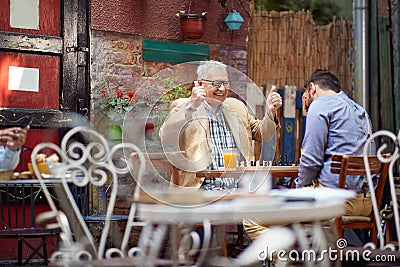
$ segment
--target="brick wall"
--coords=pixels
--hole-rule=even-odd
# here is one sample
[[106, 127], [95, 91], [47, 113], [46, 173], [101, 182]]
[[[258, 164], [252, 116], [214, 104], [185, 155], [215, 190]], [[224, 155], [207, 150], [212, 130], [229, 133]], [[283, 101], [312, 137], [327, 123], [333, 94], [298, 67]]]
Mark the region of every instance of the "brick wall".
[[[149, 61], [144, 61], [142, 57], [142, 43], [145, 37], [141, 36], [113, 32], [99, 31], [93, 30], [91, 38], [91, 96], [92, 108], [91, 112], [92, 116], [91, 120], [96, 127], [101, 131], [105, 131], [105, 127], [108, 123], [107, 118], [98, 110], [94, 110], [93, 105], [95, 99], [99, 97], [100, 91], [106, 87], [117, 87], [124, 90], [134, 90], [147, 78], [151, 77], [158, 72], [173, 65], [172, 63]], [[208, 44], [210, 52], [210, 59], [217, 60], [235, 68], [245, 74], [247, 70], [247, 52], [245, 47], [216, 44]]]

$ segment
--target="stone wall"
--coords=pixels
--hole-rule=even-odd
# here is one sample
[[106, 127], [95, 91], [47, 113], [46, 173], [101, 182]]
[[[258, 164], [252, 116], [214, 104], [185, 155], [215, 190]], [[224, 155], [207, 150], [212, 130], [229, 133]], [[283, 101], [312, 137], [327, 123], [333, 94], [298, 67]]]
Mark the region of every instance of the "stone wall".
[[[173, 65], [172, 63], [149, 61], [142, 60], [142, 43], [146, 38], [142, 36], [111, 32], [93, 30], [91, 37], [91, 100], [92, 106], [91, 113], [92, 115], [91, 120], [101, 132], [108, 123], [107, 118], [98, 109], [94, 110], [94, 104], [96, 100], [100, 95], [101, 90], [109, 87], [118, 88], [128, 91], [133, 91], [147, 78], [151, 77], [158, 72]], [[208, 44], [210, 53], [210, 59], [220, 61], [244, 73], [247, 71], [247, 54], [246, 47], [215, 44]]]

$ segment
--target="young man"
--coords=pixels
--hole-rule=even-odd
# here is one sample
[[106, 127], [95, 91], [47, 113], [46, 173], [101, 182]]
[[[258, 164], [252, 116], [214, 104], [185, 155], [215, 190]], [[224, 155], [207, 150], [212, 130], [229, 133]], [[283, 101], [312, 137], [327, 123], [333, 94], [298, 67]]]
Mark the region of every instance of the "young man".
[[[349, 98], [341, 89], [340, 81], [334, 73], [326, 70], [316, 70], [308, 79], [303, 92], [303, 108], [307, 114], [306, 127], [305, 134], [302, 145], [302, 151], [299, 169], [299, 177], [295, 180], [296, 187], [315, 186], [322, 186], [326, 187], [337, 188], [338, 182], [338, 175], [330, 172], [331, 155], [334, 154], [363, 155], [363, 147], [372, 131], [371, 123], [368, 115], [364, 108]], [[371, 209], [371, 198], [369, 194], [364, 195], [362, 188], [364, 181], [363, 177], [356, 176], [346, 180], [346, 188], [358, 192], [356, 199], [347, 201], [346, 206], [346, 215], [363, 216], [369, 216]], [[257, 238], [257, 236], [265, 231], [267, 226], [259, 222], [253, 221], [244, 226], [251, 239]], [[375, 148], [373, 148], [371, 153], [375, 154]]]
[[[205, 178], [197, 178], [195, 172], [209, 168], [213, 169], [224, 166], [222, 150], [226, 148], [237, 148], [243, 158], [250, 162], [253, 156], [252, 140], [263, 141], [271, 140], [274, 135], [279, 124], [275, 118], [276, 111], [282, 104], [282, 99], [274, 87], [267, 98], [267, 108], [263, 119], [259, 120], [250, 114], [245, 104], [236, 98], [228, 97], [231, 85], [229, 79], [226, 65], [216, 61], [204, 61], [197, 67], [197, 79], [194, 83], [191, 96], [187, 98], [178, 99], [171, 104], [171, 112], [160, 132], [163, 145], [172, 148], [176, 151], [185, 151], [184, 155], [170, 159], [179, 169], [183, 170], [180, 174], [181, 186], [197, 188], [204, 184]], [[231, 181], [214, 179], [215, 185], [219, 189], [228, 189], [235, 186]], [[215, 188], [214, 186], [208, 188]]]
[[[308, 79], [303, 95], [303, 104], [307, 113], [306, 130], [302, 145], [302, 152], [298, 178], [296, 182], [297, 187], [308, 186], [315, 182], [327, 187], [336, 188], [338, 180], [338, 175], [331, 173], [330, 169], [331, 155], [336, 154], [363, 155], [363, 147], [367, 140], [368, 135], [372, 133], [372, 127], [367, 113], [364, 108], [352, 100], [341, 90], [339, 80], [333, 72], [322, 70], [317, 70]], [[354, 177], [354, 179], [347, 179], [346, 183], [346, 188], [360, 192], [364, 181], [362, 177]]]
[[19, 162], [20, 148], [25, 143], [27, 130], [19, 127], [15, 127], [11, 128], [0, 130], [0, 171], [5, 170], [14, 170], [17, 166]]

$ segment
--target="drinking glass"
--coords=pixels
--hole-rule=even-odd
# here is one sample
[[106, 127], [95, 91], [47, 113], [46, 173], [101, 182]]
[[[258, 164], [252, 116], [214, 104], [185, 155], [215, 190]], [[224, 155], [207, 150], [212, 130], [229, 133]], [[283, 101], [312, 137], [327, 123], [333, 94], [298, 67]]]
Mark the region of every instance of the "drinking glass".
[[237, 162], [238, 152], [236, 148], [230, 148], [228, 149], [223, 149], [223, 153], [225, 165], [225, 169], [228, 169], [235, 170], [237, 166]]

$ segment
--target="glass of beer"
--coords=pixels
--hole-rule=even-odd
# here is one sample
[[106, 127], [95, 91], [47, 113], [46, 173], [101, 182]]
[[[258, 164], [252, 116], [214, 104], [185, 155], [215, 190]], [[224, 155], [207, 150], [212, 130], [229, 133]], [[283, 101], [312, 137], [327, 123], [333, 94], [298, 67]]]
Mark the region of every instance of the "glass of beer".
[[225, 169], [236, 169], [237, 165], [237, 160], [238, 152], [236, 148], [231, 148], [227, 149], [223, 149], [223, 154], [225, 165]]

